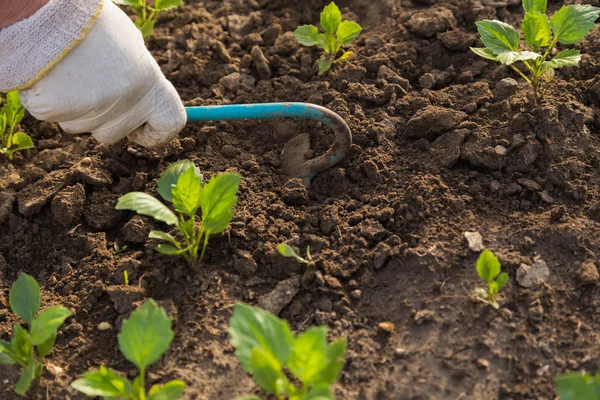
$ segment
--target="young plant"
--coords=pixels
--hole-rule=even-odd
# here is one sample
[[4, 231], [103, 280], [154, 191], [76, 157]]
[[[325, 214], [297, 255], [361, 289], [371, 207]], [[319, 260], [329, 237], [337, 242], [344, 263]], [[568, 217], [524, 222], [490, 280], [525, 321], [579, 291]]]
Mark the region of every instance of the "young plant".
[[136, 400], [175, 400], [182, 396], [185, 389], [185, 383], [180, 380], [174, 380], [162, 385], [153, 385], [147, 394], [145, 387], [145, 375], [147, 367], [159, 360], [162, 355], [168, 350], [174, 336], [171, 326], [171, 320], [167, 316], [165, 311], [150, 299], [132, 313], [129, 319], [124, 320], [118, 337], [119, 347], [126, 359], [135, 364], [139, 371], [137, 378], [132, 382], [102, 365], [98, 370], [85, 373], [84, 377], [71, 383], [71, 387], [89, 396], [99, 396], [109, 400], [114, 398]]
[[491, 306], [499, 310], [499, 304], [495, 301], [496, 296], [508, 281], [509, 277], [506, 272], [501, 272], [501, 264], [498, 258], [490, 251], [486, 249], [481, 253], [476, 265], [476, 267], [479, 277], [483, 280], [487, 282], [488, 286], [487, 290], [480, 288], [475, 289], [475, 292]]
[[151, 7], [148, 0], [113, 0], [113, 2], [117, 4], [131, 7], [138, 18], [134, 22], [135, 24], [142, 33], [145, 40], [152, 35], [158, 13], [176, 7], [183, 5], [182, 0], [154, 0], [154, 7]]
[[[600, 8], [580, 4], [564, 6], [549, 19], [546, 14], [547, 0], [523, 0], [523, 6], [525, 10], [525, 16], [522, 24], [521, 31], [528, 49], [522, 50], [519, 32], [509, 24], [495, 20], [485, 20], [475, 23], [486, 48], [471, 48], [477, 55], [509, 66], [532, 86], [536, 97], [541, 97], [540, 88], [541, 80], [551, 81], [554, 75], [554, 69], [565, 67], [578, 66], [581, 58], [579, 49], [564, 49], [550, 59], [551, 52], [558, 43], [565, 45], [572, 45], [583, 39], [594, 26], [600, 12]], [[526, 75], [512, 64], [520, 60], [530, 74]]]
[[600, 400], [600, 374], [592, 375], [588, 373], [577, 372], [555, 377], [554, 381], [556, 390], [560, 400]]
[[[338, 378], [344, 365], [346, 349], [346, 339], [341, 339], [328, 344], [327, 339], [328, 327], [312, 327], [300, 334], [294, 335], [285, 321], [262, 309], [243, 304], [236, 304], [230, 323], [231, 342], [236, 350], [236, 355], [245, 370], [252, 375], [258, 386], [278, 399], [301, 400], [335, 400], [334, 392], [331, 387]], [[261, 400], [257, 397], [247, 397], [246, 400]]]
[[15, 393], [23, 396], [29, 389], [33, 381], [41, 376], [43, 369], [43, 358], [50, 353], [54, 345], [58, 328], [63, 324], [66, 319], [72, 315], [71, 311], [61, 306], [52, 306], [38, 313], [41, 301], [41, 294], [39, 286], [34, 278], [22, 272], [9, 291], [9, 301], [11, 310], [27, 323], [27, 329], [16, 323], [13, 328], [13, 336], [10, 343], [0, 339], [0, 364], [19, 364], [23, 369], [21, 376], [14, 389]]
[[358, 36], [362, 30], [361, 26], [355, 22], [349, 20], [343, 21], [341, 12], [335, 3], [331, 2], [328, 6], [326, 6], [320, 16], [320, 23], [326, 33], [320, 33], [318, 28], [313, 25], [303, 25], [296, 29], [294, 35], [298, 42], [303, 45], [308, 47], [315, 46], [324, 50], [326, 54], [319, 60], [318, 65], [320, 75], [326, 72], [336, 63], [347, 59], [354, 54], [352, 51], [346, 51], [338, 58], [336, 58], [342, 46], [352, 43]]
[[6, 94], [6, 101], [0, 110], [0, 152], [8, 155], [9, 159], [12, 159], [13, 154], [17, 151], [28, 149], [34, 147], [32, 140], [28, 135], [22, 132], [15, 132], [16, 125], [20, 123], [24, 116], [25, 110], [19, 99], [19, 95], [17, 91], [13, 91]]
[[[182, 160], [170, 166], [161, 176], [158, 182], [158, 192], [164, 200], [172, 203], [178, 215], [171, 211], [167, 206], [151, 195], [141, 192], [131, 192], [121, 197], [116, 206], [116, 210], [131, 210], [150, 217], [176, 227], [184, 239], [184, 244], [168, 233], [154, 230], [150, 232], [149, 238], [162, 240], [171, 244], [159, 244], [156, 249], [159, 253], [167, 255], [183, 255], [191, 267], [197, 267], [204, 255], [210, 235], [217, 234], [225, 230], [233, 217], [241, 175], [231, 172], [220, 174], [212, 178], [208, 183], [204, 184], [202, 175], [197, 167], [190, 160]], [[199, 208], [202, 212], [201, 223], [197, 227], [196, 220], [196, 214]], [[198, 258], [198, 250], [201, 245], [203, 250]]]
[[306, 258], [300, 257], [295, 251], [292, 247], [284, 243], [280, 243], [277, 247], [278, 252], [283, 256], [288, 258], [292, 258], [296, 259], [299, 263], [308, 265], [307, 267], [314, 265], [315, 261], [314, 261], [310, 252], [310, 246], [307, 247], [306, 252]]

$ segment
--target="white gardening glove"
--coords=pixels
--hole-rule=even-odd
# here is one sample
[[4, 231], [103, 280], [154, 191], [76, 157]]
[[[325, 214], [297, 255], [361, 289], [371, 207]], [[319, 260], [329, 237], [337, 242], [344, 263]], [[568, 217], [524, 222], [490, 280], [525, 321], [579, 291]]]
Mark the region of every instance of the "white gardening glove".
[[167, 143], [182, 130], [186, 123], [185, 109], [173, 85], [165, 78], [156, 62], [146, 48], [141, 34], [124, 12], [109, 0], [51, 0], [48, 4], [31, 17], [0, 31], [0, 91], [19, 89], [22, 104], [36, 119], [58, 123], [68, 133], [91, 132], [98, 142], [112, 144], [126, 137], [134, 142], [147, 147], [156, 147]]

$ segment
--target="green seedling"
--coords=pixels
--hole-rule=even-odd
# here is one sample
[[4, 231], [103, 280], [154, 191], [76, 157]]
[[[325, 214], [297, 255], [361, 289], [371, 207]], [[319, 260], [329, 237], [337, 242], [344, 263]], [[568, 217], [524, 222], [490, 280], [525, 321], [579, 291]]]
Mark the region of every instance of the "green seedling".
[[155, 0], [153, 8], [147, 0], [113, 0], [113, 2], [117, 4], [131, 7], [138, 18], [134, 22], [135, 24], [142, 33], [145, 40], [152, 35], [158, 13], [173, 8], [180, 6], [183, 4], [182, 0]]
[[277, 251], [283, 256], [288, 258], [292, 258], [296, 259], [299, 263], [308, 265], [306, 267], [314, 265], [315, 261], [314, 261], [310, 252], [310, 246], [307, 247], [306, 252], [306, 258], [300, 257], [295, 251], [292, 247], [284, 243], [282, 243], [277, 246]]
[[129, 286], [129, 276], [127, 270], [124, 270], [123, 272], [124, 282], [125, 286]]
[[118, 255], [123, 252], [124, 252], [128, 249], [128, 245], [120, 246], [115, 242], [113, 245], [113, 255], [117, 256]]
[[[328, 344], [327, 339], [328, 327], [312, 327], [300, 334], [294, 336], [287, 322], [262, 309], [244, 304], [236, 304], [230, 322], [230, 330], [231, 342], [236, 350], [236, 355], [245, 370], [253, 376], [256, 383], [264, 390], [273, 395], [279, 400], [332, 400], [336, 398], [331, 386], [338, 378], [343, 368], [346, 350], [346, 339], [341, 339]], [[246, 397], [247, 400], [260, 400], [260, 397]]]
[[13, 336], [10, 342], [0, 340], [0, 364], [18, 364], [24, 369], [13, 391], [19, 395], [25, 395], [34, 380], [40, 377], [43, 371], [43, 360], [53, 349], [58, 329], [73, 312], [61, 306], [53, 306], [45, 309], [38, 314], [41, 301], [41, 293], [38, 283], [29, 275], [21, 273], [11, 288], [9, 294], [10, 309], [27, 324], [27, 329], [16, 323], [13, 328]]
[[338, 59], [337, 55], [343, 45], [351, 44], [358, 36], [362, 30], [361, 26], [355, 22], [349, 20], [343, 21], [341, 12], [335, 3], [333, 2], [326, 6], [320, 16], [320, 23], [326, 33], [320, 33], [318, 28], [313, 25], [305, 25], [301, 26], [295, 30], [294, 35], [298, 42], [303, 45], [309, 47], [313, 46], [325, 50], [325, 54], [318, 62], [319, 73], [322, 74], [328, 71], [334, 64], [347, 59], [353, 55], [353, 51], [346, 51]]
[[477, 262], [476, 267], [479, 277], [483, 280], [487, 282], [488, 286], [487, 290], [480, 288], [475, 289], [475, 292], [491, 306], [499, 310], [499, 305], [496, 300], [496, 296], [505, 285], [508, 282], [509, 276], [506, 272], [501, 272], [501, 264], [498, 258], [489, 250], [484, 250], [481, 254]]
[[[178, 215], [153, 196], [142, 192], [131, 192], [120, 198], [115, 209], [122, 210], [131, 210], [150, 217], [176, 227], [184, 239], [184, 244], [168, 233], [154, 230], [150, 232], [149, 238], [163, 240], [170, 244], [159, 244], [156, 249], [159, 253], [167, 255], [182, 255], [192, 267], [197, 267], [204, 255], [210, 236], [224, 231], [229, 224], [234, 214], [241, 175], [231, 172], [220, 174], [212, 178], [208, 183], [204, 184], [202, 175], [197, 167], [190, 160], [182, 160], [172, 165], [162, 174], [158, 184], [158, 192], [165, 201], [172, 203]], [[201, 223], [197, 227], [196, 220], [196, 214], [199, 209], [202, 213]], [[201, 245], [203, 250], [198, 258], [198, 250]]]
[[31, 137], [22, 132], [15, 132], [16, 125], [20, 123], [24, 117], [25, 111], [19, 99], [19, 95], [17, 91], [13, 91], [6, 94], [6, 101], [0, 110], [0, 152], [6, 154], [11, 160], [14, 153], [22, 150], [29, 149], [34, 147]]
[[588, 373], [577, 372], [555, 377], [554, 381], [556, 390], [560, 400], [600, 400], [600, 374], [592, 375]]
[[98, 396], [108, 399], [155, 400], [175, 400], [182, 396], [186, 386], [182, 380], [174, 380], [162, 385], [153, 385], [147, 394], [145, 387], [145, 376], [147, 368], [158, 360], [168, 349], [174, 336], [171, 326], [171, 319], [167, 317], [165, 310], [158, 306], [151, 298], [139, 308], [131, 313], [129, 319], [124, 320], [118, 337], [119, 347], [124, 356], [138, 368], [139, 373], [133, 382], [119, 375], [111, 369], [101, 366], [98, 370], [85, 373], [84, 377], [71, 383], [71, 387], [89, 396]]
[[[563, 49], [550, 59], [550, 55], [557, 44], [568, 45], [575, 44], [584, 38], [594, 26], [600, 12], [600, 8], [587, 5], [574, 5], [564, 6], [550, 18], [546, 15], [547, 0], [523, 0], [525, 15], [521, 29], [527, 48], [522, 50], [519, 32], [509, 24], [495, 20], [484, 20], [476, 23], [480, 36], [485, 48], [471, 48], [471, 50], [481, 57], [508, 65], [531, 85], [536, 96], [541, 98], [540, 85], [542, 80], [551, 81], [554, 75], [554, 70], [558, 68], [578, 66], [581, 59], [580, 51], [575, 49]], [[529, 74], [528, 76], [513, 65], [518, 61], [522, 62]]]

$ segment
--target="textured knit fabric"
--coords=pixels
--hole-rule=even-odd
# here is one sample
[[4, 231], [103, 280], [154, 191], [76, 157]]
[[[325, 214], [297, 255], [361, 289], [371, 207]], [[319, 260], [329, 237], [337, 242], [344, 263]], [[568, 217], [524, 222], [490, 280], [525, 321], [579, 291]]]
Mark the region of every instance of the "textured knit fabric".
[[[147, 49], [140, 31], [126, 14], [109, 0], [105, 0], [101, 12], [89, 32], [81, 42], [60, 60], [60, 62], [31, 87], [20, 91], [21, 102], [30, 114], [39, 120], [57, 122], [68, 133], [91, 132], [99, 142], [112, 144], [128, 136], [130, 140], [147, 147], [157, 147], [170, 141], [186, 125], [186, 111], [175, 88], [164, 76], [155, 60]], [[54, 22], [54, 26], [60, 26], [60, 22]]]
[[71, 50], [83, 39], [94, 23], [102, 8], [103, 0], [52, 0], [30, 17], [0, 30], [0, 93], [29, 87], [38, 81]]

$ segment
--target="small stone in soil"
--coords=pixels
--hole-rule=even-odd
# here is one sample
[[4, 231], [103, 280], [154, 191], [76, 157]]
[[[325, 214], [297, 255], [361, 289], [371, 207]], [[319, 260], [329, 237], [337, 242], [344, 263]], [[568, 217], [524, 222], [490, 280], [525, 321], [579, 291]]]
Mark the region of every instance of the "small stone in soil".
[[393, 323], [388, 321], [386, 321], [378, 324], [378, 327], [380, 331], [386, 334], [391, 334], [395, 331], [395, 327]]
[[258, 301], [259, 306], [277, 315], [290, 303], [299, 291], [301, 283], [301, 279], [298, 277], [295, 277], [282, 281], [269, 293], [260, 297]]
[[597, 286], [600, 280], [600, 275], [597, 268], [595, 263], [591, 260], [586, 260], [581, 266], [578, 272], [578, 277], [581, 284], [586, 285], [590, 285]]
[[480, 252], [482, 251], [486, 248], [483, 244], [483, 240], [482, 235], [478, 232], [464, 232], [464, 235], [468, 243], [469, 248], [474, 252]]
[[536, 289], [543, 283], [547, 280], [550, 274], [549, 268], [544, 260], [537, 259], [534, 264], [530, 266], [526, 264], [521, 264], [517, 271], [516, 278], [517, 282], [523, 287], [527, 288]]

